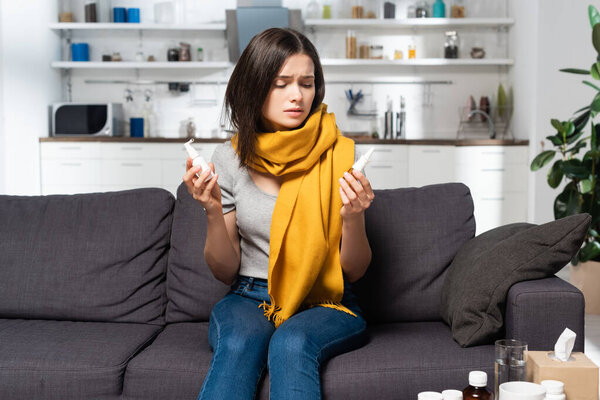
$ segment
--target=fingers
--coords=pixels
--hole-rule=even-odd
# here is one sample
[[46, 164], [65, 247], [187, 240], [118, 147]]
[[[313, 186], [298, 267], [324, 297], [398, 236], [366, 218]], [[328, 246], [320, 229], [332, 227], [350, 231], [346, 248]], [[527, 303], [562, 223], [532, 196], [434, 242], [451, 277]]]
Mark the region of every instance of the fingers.
[[346, 171], [344, 174], [344, 180], [348, 183], [350, 188], [355, 192], [358, 198], [362, 202], [370, 202], [370, 200], [362, 185], [363, 184], [352, 175]]
[[355, 170], [353, 170], [352, 175], [361, 183], [362, 187], [366, 194], [369, 201], [373, 201], [375, 196], [372, 188], [369, 181], [363, 173], [359, 171]]

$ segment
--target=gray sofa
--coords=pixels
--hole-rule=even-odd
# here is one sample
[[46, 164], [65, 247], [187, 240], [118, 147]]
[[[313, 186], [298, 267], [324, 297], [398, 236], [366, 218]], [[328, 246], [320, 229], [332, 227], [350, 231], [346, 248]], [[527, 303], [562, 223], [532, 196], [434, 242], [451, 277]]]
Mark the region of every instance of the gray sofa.
[[[208, 369], [211, 353], [207, 338], [209, 311], [230, 289], [213, 278], [202, 256], [206, 220], [201, 207], [180, 186], [177, 199], [162, 189], [143, 189], [111, 193], [37, 197], [0, 196], [0, 399], [195, 399]], [[440, 319], [440, 294], [446, 270], [460, 246], [474, 235], [473, 205], [468, 188], [460, 183], [376, 192], [376, 200], [366, 215], [369, 240], [373, 250], [373, 261], [366, 275], [353, 286], [369, 322], [369, 341], [363, 348], [333, 358], [323, 366], [322, 376], [324, 399], [414, 399], [419, 391], [466, 387], [469, 370], [485, 370], [493, 380], [493, 344], [462, 348], [453, 339], [450, 328]], [[514, 284], [508, 293], [505, 316], [505, 337], [524, 339], [532, 350], [550, 349], [566, 324], [578, 334], [575, 351], [583, 351], [584, 303], [580, 291], [556, 277]], [[268, 399], [268, 376], [261, 382], [259, 399]], [[546, 318], [550, 310], [557, 318]]]

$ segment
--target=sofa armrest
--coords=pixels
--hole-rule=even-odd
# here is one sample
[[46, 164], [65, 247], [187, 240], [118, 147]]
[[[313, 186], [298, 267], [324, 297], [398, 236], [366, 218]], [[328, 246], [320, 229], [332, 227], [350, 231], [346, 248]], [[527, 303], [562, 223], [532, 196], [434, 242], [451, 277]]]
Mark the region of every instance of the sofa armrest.
[[571, 284], [557, 277], [551, 277], [543, 279], [519, 282], [511, 287], [507, 295], [505, 319], [505, 337], [511, 339], [518, 339], [527, 342], [529, 350], [553, 350], [555, 342], [566, 327], [575, 332], [577, 336], [573, 351], [584, 352], [584, 310], [585, 304], [583, 294]]

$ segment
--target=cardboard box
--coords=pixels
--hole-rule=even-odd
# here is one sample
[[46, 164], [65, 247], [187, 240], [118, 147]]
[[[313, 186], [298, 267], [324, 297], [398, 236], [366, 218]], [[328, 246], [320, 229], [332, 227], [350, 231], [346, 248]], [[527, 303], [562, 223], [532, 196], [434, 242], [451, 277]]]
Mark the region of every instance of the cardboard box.
[[549, 351], [528, 351], [527, 362], [527, 380], [539, 384], [543, 380], [551, 379], [562, 381], [564, 384], [565, 395], [568, 400], [598, 400], [599, 380], [599, 368], [588, 358], [583, 353], [577, 352], [572, 352], [571, 357], [575, 359], [574, 361], [562, 362], [548, 357]]

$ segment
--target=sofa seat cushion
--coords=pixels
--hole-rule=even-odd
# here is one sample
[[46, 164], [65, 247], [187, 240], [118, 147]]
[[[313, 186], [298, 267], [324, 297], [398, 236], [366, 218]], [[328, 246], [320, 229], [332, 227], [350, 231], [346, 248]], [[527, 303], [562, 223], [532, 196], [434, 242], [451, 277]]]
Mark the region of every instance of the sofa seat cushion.
[[[418, 392], [429, 390], [440, 391], [451, 388], [462, 390], [468, 385], [468, 373], [472, 370], [487, 371], [489, 379], [493, 382], [494, 352], [493, 345], [462, 348], [453, 340], [449, 327], [442, 322], [415, 322], [411, 323], [394, 323], [369, 326], [370, 341], [363, 347], [351, 352], [340, 355], [330, 360], [323, 366], [322, 375], [323, 397], [329, 400], [374, 399], [412, 399], [417, 397]], [[164, 400], [173, 399], [196, 398], [208, 370], [212, 352], [208, 344], [208, 322], [169, 324], [153, 343], [128, 364], [124, 384], [124, 395], [126, 399]], [[259, 399], [268, 400], [268, 373], [260, 386]]]
[[65, 321], [0, 319], [0, 399], [108, 399], [117, 398], [121, 395], [123, 374], [128, 361], [154, 338], [161, 328], [154, 325], [118, 323], [75, 322]]

